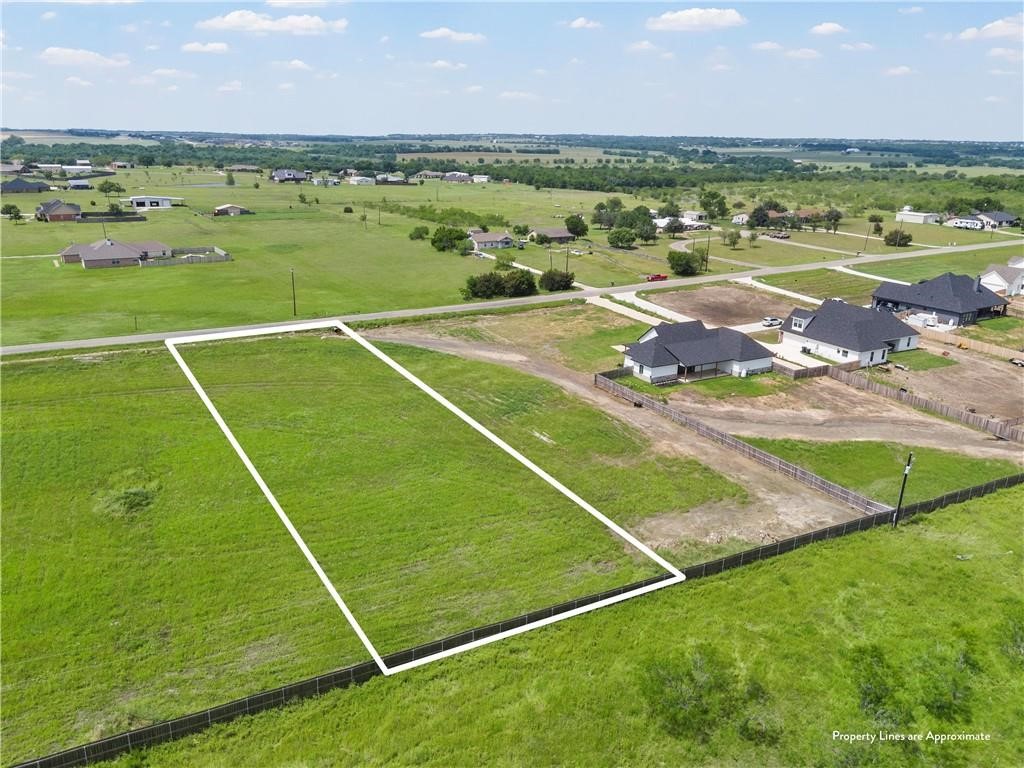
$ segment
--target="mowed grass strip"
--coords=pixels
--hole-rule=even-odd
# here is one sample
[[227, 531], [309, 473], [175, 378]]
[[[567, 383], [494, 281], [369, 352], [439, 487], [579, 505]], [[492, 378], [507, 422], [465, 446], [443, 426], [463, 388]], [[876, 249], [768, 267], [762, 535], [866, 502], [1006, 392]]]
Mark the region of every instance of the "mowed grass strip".
[[958, 333], [968, 338], [1017, 350], [1024, 349], [1024, 318], [1012, 316], [1004, 316], [984, 320], [976, 324], [962, 328]]
[[[706, 580], [693, 581], [406, 673], [244, 719], [143, 753], [146, 766], [219, 765], [462, 766], [574, 765], [613, 768], [620, 766], [802, 766], [1019, 765], [1024, 611], [1019, 586], [1022, 558], [1018, 541], [1024, 518], [1024, 490], [1012, 489], [903, 523], [822, 543]], [[838, 743], [831, 731], [850, 733], [988, 733], [989, 741]], [[118, 760], [117, 767], [137, 765], [138, 755]]]
[[[378, 649], [386, 653], [565, 600], [658, 574], [664, 570], [351, 340], [327, 336], [294, 336], [183, 347], [184, 357]], [[644, 457], [645, 440], [566, 397], [552, 386], [505, 369], [406, 347], [383, 345], [389, 353], [613, 519], [626, 524], [638, 513], [685, 509], [712, 498], [743, 498], [742, 490], [699, 464]], [[644, 490], [661, 485], [653, 496]]]
[[848, 303], [860, 306], [871, 303], [871, 295], [880, 283], [867, 278], [827, 269], [818, 269], [808, 271], [758, 277], [757, 280], [776, 287], [782, 288], [823, 300], [835, 297], [841, 298]]
[[973, 458], [953, 452], [930, 448], [872, 441], [820, 442], [783, 439], [744, 437], [744, 441], [809, 470], [825, 478], [886, 504], [896, 505], [907, 455], [913, 451], [915, 460], [907, 485], [904, 503], [912, 503], [937, 497], [950, 492], [1021, 472], [1021, 465], [1006, 460]]
[[932, 278], [947, 272], [952, 272], [956, 274], [979, 275], [991, 264], [1005, 264], [1010, 258], [1024, 255], [1024, 243], [1011, 243], [1006, 247], [924, 256], [898, 260], [877, 262], [864, 265], [864, 271], [884, 277], [912, 283]]
[[5, 763], [29, 758], [229, 700], [367, 658], [366, 652], [171, 358], [164, 350], [97, 355], [3, 365], [4, 511], [2, 520], [3, 734]]

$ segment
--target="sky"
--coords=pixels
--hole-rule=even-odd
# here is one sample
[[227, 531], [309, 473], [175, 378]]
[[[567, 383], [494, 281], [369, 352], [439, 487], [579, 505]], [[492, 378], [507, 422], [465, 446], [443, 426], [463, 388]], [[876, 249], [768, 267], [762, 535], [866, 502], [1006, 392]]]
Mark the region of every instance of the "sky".
[[63, 2], [1, 2], [0, 124], [8, 127], [372, 135], [395, 133], [566, 133], [1024, 141], [1022, 66], [1024, 17], [1019, 3], [728, 3], [694, 6], [683, 3], [371, 3], [282, 0], [243, 3], [70, 0]]

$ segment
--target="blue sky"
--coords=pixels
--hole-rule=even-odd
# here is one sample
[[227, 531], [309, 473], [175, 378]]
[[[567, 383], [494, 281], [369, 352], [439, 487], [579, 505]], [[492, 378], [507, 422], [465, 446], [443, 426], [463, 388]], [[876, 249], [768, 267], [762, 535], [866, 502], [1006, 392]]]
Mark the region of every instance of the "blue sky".
[[58, 128], [68, 127], [348, 134], [487, 132], [1024, 140], [1021, 3], [717, 3], [697, 6], [681, 3], [351, 3], [280, 0], [247, 3], [153, 2], [123, 0], [4, 3], [2, 10], [2, 124], [9, 127]]

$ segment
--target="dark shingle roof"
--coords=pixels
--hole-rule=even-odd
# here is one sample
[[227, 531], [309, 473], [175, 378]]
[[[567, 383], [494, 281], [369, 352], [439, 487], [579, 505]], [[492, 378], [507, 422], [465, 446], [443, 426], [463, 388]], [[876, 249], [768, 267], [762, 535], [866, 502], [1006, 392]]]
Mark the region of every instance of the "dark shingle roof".
[[547, 228], [538, 227], [533, 230], [534, 233], [547, 235], [548, 237], [555, 238], [573, 238], [574, 236], [564, 227], [545, 227]]
[[740, 332], [727, 328], [706, 328], [700, 320], [681, 323], [659, 325], [655, 327], [656, 336], [646, 341], [627, 346], [627, 354], [636, 362], [653, 367], [679, 364], [690, 366], [732, 360], [742, 361], [772, 358], [772, 352]]
[[21, 178], [15, 178], [0, 184], [0, 191], [7, 193], [33, 192], [48, 191], [50, 187], [48, 183], [34, 182]]
[[[865, 351], [883, 348], [887, 342], [906, 337], [919, 335], [917, 331], [888, 312], [865, 308], [838, 301], [827, 300], [816, 310], [793, 309], [782, 327], [782, 331], [854, 351]], [[793, 330], [793, 318], [804, 319], [803, 330]]]
[[138, 259], [147, 254], [170, 250], [169, 246], [158, 241], [125, 242], [108, 239], [102, 239], [92, 243], [84, 244], [74, 243], [61, 251], [61, 255], [70, 254], [78, 254], [83, 261], [88, 261], [96, 259]]
[[1006, 300], [1000, 297], [989, 289], [980, 285], [976, 287], [976, 279], [966, 275], [956, 275], [948, 272], [935, 278], [907, 286], [884, 282], [872, 293], [875, 299], [961, 314], [1007, 304]]
[[59, 199], [54, 199], [40, 204], [37, 208], [37, 212], [47, 216], [57, 213], [68, 213], [81, 214], [81, 208], [78, 204], [66, 203]]
[[1020, 219], [1019, 215], [1018, 217], [1003, 211], [985, 211], [981, 214], [998, 223], [1012, 223]]

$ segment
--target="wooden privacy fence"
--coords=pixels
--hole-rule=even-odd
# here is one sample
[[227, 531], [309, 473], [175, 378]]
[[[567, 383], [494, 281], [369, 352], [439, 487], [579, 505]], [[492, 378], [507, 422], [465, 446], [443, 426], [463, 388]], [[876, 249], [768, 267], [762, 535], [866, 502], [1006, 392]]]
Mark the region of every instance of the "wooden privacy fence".
[[926, 328], [916, 328], [923, 338], [949, 346], [957, 346], [971, 350], [999, 357], [1019, 357], [1022, 349], [1014, 349], [976, 340], [966, 337], [936, 331]]
[[[150, 725], [56, 753], [17, 764], [12, 768], [71, 768], [111, 759], [134, 749], [149, 747], [203, 731], [213, 725], [281, 706], [289, 702], [312, 698], [332, 690], [360, 684], [382, 673], [376, 663], [368, 661], [301, 681], [258, 693], [195, 713]], [[710, 576], [777, 556], [815, 542], [828, 540], [891, 523], [893, 508], [886, 508], [879, 512], [681, 569], [688, 581]], [[672, 574], [664, 573], [638, 582], [555, 605], [502, 621], [473, 629], [384, 657], [385, 665], [395, 666], [462, 645], [612, 597], [669, 579]], [[1000, 489], [1024, 483], [1024, 472], [907, 506], [902, 509], [901, 519], [988, 494]]]
[[1005, 422], [961, 409], [933, 400], [916, 395], [904, 390], [873, 381], [864, 376], [840, 370], [833, 367], [827, 372], [830, 377], [850, 386], [896, 400], [916, 408], [920, 408], [988, 432], [1003, 439], [1024, 442], [1024, 427], [1010, 425]]
[[772, 372], [787, 376], [793, 379], [799, 379], [822, 376], [826, 375], [829, 366], [825, 365], [810, 367], [802, 367], [796, 364], [793, 364], [776, 357], [772, 361]]
[[647, 408], [706, 437], [782, 474], [792, 478], [818, 491], [849, 505], [865, 514], [871, 514], [890, 511], [891, 508], [835, 483], [827, 480], [799, 466], [746, 443], [727, 433], [709, 426], [698, 420], [664, 404], [645, 394], [639, 393], [612, 380], [622, 376], [625, 369], [595, 374], [594, 382], [597, 387], [610, 393], [631, 401], [634, 405]]

